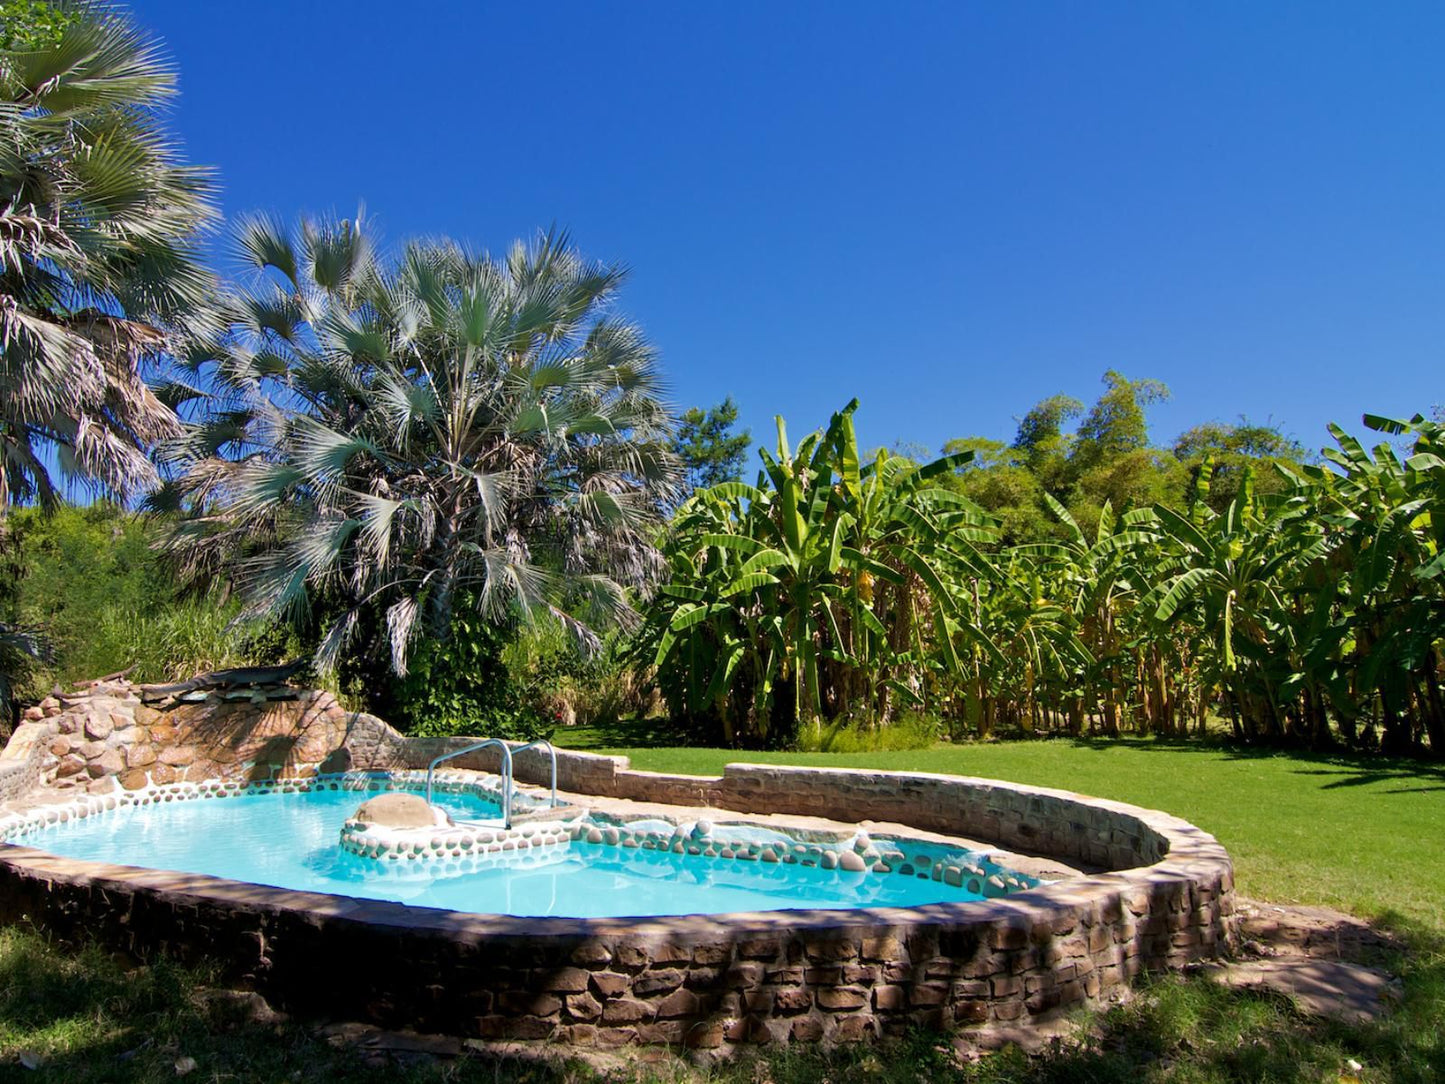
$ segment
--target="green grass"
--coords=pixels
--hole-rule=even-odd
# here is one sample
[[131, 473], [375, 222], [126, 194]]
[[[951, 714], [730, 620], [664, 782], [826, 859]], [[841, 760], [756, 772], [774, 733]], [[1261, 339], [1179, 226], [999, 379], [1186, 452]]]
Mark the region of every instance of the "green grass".
[[[1425, 1084], [1445, 1077], [1445, 774], [1433, 766], [1400, 762], [1236, 754], [1227, 750], [1136, 741], [1107, 743], [1033, 742], [858, 754], [737, 754], [726, 750], [669, 748], [644, 725], [559, 732], [567, 745], [628, 753], [638, 768], [713, 774], [735, 760], [957, 772], [1067, 788], [1166, 809], [1217, 833], [1235, 856], [1241, 890], [1268, 899], [1330, 904], [1383, 919], [1406, 933], [1411, 951], [1389, 962], [1404, 978], [1405, 998], [1398, 1011], [1377, 1026], [1344, 1026], [1301, 1017], [1283, 998], [1216, 987], [1203, 979], [1165, 978], [1120, 1009], [1080, 1019], [1077, 1040], [1033, 1059], [1014, 1048], [970, 1065], [957, 1063], [945, 1038], [924, 1032], [885, 1047], [764, 1052], [703, 1072], [674, 1061], [629, 1067], [609, 1079], [724, 1084], [843, 1084], [850, 1081], [979, 1084], [1184, 1084], [1346, 1082], [1351, 1059], [1364, 1066], [1357, 1079], [1368, 1084]], [[0, 930], [0, 1082], [325, 1081], [591, 1084], [609, 1077], [577, 1063], [538, 1064], [475, 1055], [438, 1063], [374, 1064], [355, 1050], [332, 1048], [309, 1023], [253, 1024], [205, 996], [213, 975], [156, 960], [136, 966], [91, 947], [59, 948], [32, 931]], [[196, 1070], [178, 1078], [176, 1062], [194, 1058]], [[20, 1053], [42, 1059], [35, 1070], [21, 1066]]]
[[932, 749], [845, 754], [740, 752], [733, 750], [657, 746], [661, 736], [644, 724], [559, 730], [553, 737], [562, 746], [628, 755], [639, 770], [719, 775], [726, 763], [742, 761], [953, 773], [1066, 789], [1164, 810], [1188, 820], [1218, 837], [1235, 859], [1239, 891], [1269, 901], [1325, 904], [1373, 918], [1385, 917], [1445, 930], [1445, 768], [1416, 761], [1258, 753], [1147, 740], [1089, 741], [1047, 740], [936, 746]]

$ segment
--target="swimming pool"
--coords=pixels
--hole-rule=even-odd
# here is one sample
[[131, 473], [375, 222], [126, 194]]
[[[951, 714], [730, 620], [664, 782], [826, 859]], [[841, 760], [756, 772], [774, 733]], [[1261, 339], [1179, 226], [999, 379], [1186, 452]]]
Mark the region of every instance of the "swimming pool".
[[[868, 868], [841, 869], [832, 855], [864, 848], [856, 840], [795, 839], [771, 829], [739, 823], [675, 825], [655, 820], [619, 823], [589, 817], [572, 822], [561, 846], [524, 847], [490, 858], [485, 868], [461, 868], [443, 861], [376, 862], [340, 847], [341, 830], [371, 789], [411, 789], [373, 779], [284, 790], [266, 787], [211, 794], [198, 792], [96, 803], [79, 815], [0, 826], [5, 839], [68, 858], [214, 876], [262, 885], [466, 912], [520, 916], [589, 917], [657, 916], [792, 909], [903, 907], [974, 900], [1040, 883], [997, 866], [986, 855], [932, 842], [886, 839], [867, 841]], [[437, 795], [437, 803], [460, 823], [493, 820], [501, 808], [489, 792], [479, 788], [456, 788]], [[668, 834], [686, 830], [709, 846], [671, 844]]]

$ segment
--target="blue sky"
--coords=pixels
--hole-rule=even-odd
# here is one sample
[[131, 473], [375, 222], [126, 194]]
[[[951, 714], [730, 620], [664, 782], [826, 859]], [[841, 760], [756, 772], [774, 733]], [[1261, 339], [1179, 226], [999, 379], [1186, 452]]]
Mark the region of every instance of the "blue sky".
[[1011, 437], [1017, 415], [1056, 391], [1092, 400], [1106, 367], [1166, 381], [1175, 398], [1151, 414], [1157, 440], [1203, 420], [1272, 419], [1314, 448], [1331, 418], [1357, 429], [1362, 411], [1405, 415], [1445, 400], [1438, 375], [1445, 338], [1445, 82], [1440, 76], [1445, 4], [1296, 4], [463, 3], [135, 0], [136, 18], [164, 39], [181, 71], [182, 97], [173, 119], [192, 160], [218, 167], [227, 211], [352, 212], [361, 200], [387, 240], [444, 233], [492, 251], [555, 221], [590, 255], [633, 268], [622, 306], [660, 346], [676, 403], [691, 406], [734, 395], [755, 437], [769, 438], [778, 412], [797, 436], [857, 394], [861, 440], [937, 445], [956, 435]]

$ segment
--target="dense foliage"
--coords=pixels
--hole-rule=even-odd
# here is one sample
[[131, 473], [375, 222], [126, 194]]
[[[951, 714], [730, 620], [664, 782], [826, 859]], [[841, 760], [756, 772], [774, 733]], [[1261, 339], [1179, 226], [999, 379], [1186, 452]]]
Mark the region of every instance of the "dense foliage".
[[1163, 503], [1181, 509], [1191, 498], [1193, 482], [1207, 459], [1213, 466], [1213, 484], [1207, 501], [1220, 511], [1236, 493], [1247, 467], [1253, 467], [1256, 491], [1277, 492], [1284, 487], [1284, 476], [1268, 468], [1274, 464], [1295, 465], [1307, 459], [1304, 447], [1272, 426], [1241, 421], [1237, 424], [1205, 423], [1180, 434], [1168, 448], [1151, 444], [1146, 421], [1146, 406], [1169, 398], [1168, 388], [1154, 380], [1132, 380], [1113, 370], [1104, 375], [1105, 390], [1091, 407], [1067, 395], [1050, 396], [1021, 416], [1012, 443], [978, 437], [956, 439], [943, 446], [946, 453], [973, 451], [974, 461], [948, 484], [989, 512], [998, 522], [1000, 537], [1005, 542], [1064, 540], [1069, 531], [1051, 511], [1051, 498], [1064, 506], [1080, 525], [1093, 530], [1106, 504], [1115, 510]]
[[82, 14], [71, 5], [62, 5], [44, 0], [3, 0], [0, 4], [0, 51], [33, 51], [54, 46], [61, 38], [66, 28], [78, 21]]
[[179, 597], [171, 571], [154, 549], [155, 522], [102, 501], [85, 507], [64, 505], [47, 513], [33, 507], [12, 511], [0, 574], [0, 616], [17, 627], [39, 630], [44, 657], [28, 662], [13, 659], [9, 671], [20, 681], [18, 691], [31, 698], [46, 693], [57, 682], [65, 684], [123, 670], [138, 681], [174, 681], [205, 670], [257, 661], [278, 661], [287, 648], [284, 636], [268, 627], [234, 623], [240, 607], [217, 591], [192, 597]]
[[[859, 466], [849, 407], [790, 457], [783, 432], [757, 488], [732, 483], [697, 493], [680, 509], [667, 543], [672, 579], [657, 601], [646, 641], [673, 709], [712, 720], [718, 738], [744, 744], [787, 742], [800, 724], [851, 718], [882, 725], [911, 705], [944, 715], [958, 734], [990, 735], [1000, 728], [1179, 735], [1202, 730], [1213, 712], [1225, 714], [1239, 738], [1321, 746], [1337, 741], [1394, 752], [1445, 751], [1439, 672], [1444, 623], [1445, 428], [1424, 419], [1370, 424], [1414, 441], [1403, 463], [1386, 442], [1371, 453], [1338, 428], [1325, 466], [1285, 465], [1272, 454], [1235, 465], [1234, 495], [1216, 511], [1210, 485], [1221, 469], [1206, 455], [1180, 508], [1159, 501], [1117, 514], [1107, 497], [1088, 528], [1045, 488], [1038, 496], [1058, 538], [1011, 542], [984, 509], [943, 484], [974, 457], [970, 449], [922, 467], [885, 456]], [[1139, 449], [1127, 443], [1097, 460], [1104, 466]], [[1273, 492], [1260, 492], [1255, 473], [1268, 468]], [[1080, 439], [1099, 440], [1098, 425]]]
[[780, 418], [776, 455], [762, 450], [765, 470], [758, 487], [732, 482], [700, 491], [682, 506], [673, 523], [666, 550], [673, 576], [653, 607], [651, 625], [642, 642], [649, 647], [672, 711], [715, 718], [724, 741], [752, 743], [789, 739], [801, 718], [856, 716], [872, 720], [892, 717], [895, 701], [927, 703], [923, 643], [951, 646], [953, 626], [965, 620], [945, 583], [978, 566], [972, 544], [982, 517], [963, 500], [936, 485], [935, 480], [970, 457], [962, 453], [922, 467], [884, 456], [862, 465], [852, 423], [856, 402], [835, 416], [826, 434], [813, 433], [792, 453]]

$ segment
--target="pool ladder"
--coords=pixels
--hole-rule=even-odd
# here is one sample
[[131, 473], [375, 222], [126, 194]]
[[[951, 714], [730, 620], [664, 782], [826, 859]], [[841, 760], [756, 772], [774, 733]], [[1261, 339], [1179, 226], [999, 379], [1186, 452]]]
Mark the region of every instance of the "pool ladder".
[[501, 771], [503, 794], [503, 828], [510, 829], [512, 825], [513, 771], [513, 755], [538, 747], [545, 747], [550, 757], [550, 807], [557, 807], [557, 761], [555, 747], [544, 738], [513, 748], [502, 740], [493, 738], [484, 740], [461, 749], [442, 754], [431, 761], [428, 767], [426, 783], [426, 802], [431, 806], [433, 799], [434, 774], [438, 764], [496, 745], [501, 751]]

